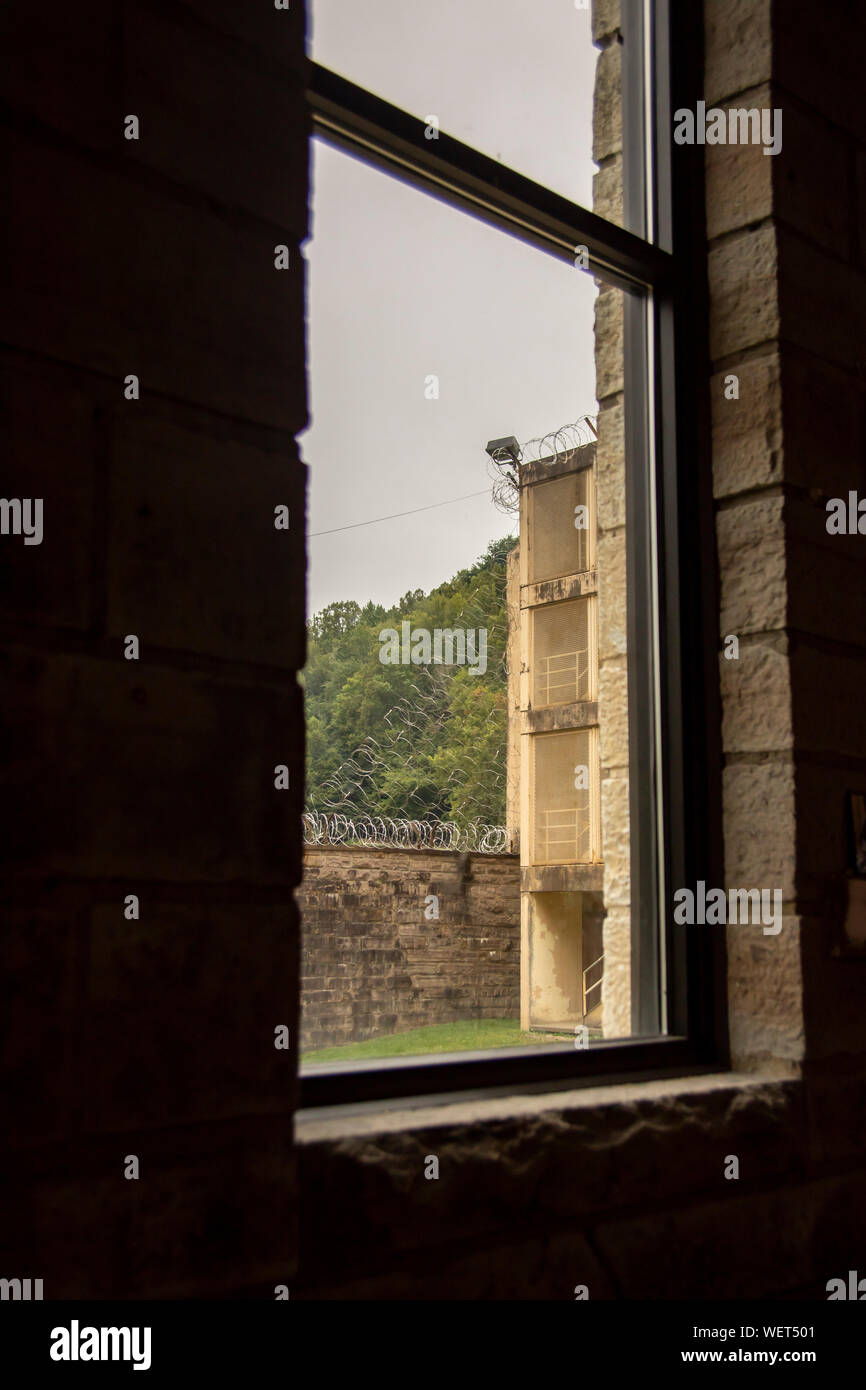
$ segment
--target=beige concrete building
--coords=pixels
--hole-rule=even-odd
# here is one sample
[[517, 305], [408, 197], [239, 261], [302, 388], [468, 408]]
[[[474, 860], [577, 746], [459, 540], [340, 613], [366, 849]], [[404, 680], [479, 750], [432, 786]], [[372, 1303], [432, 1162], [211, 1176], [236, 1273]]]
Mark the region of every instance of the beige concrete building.
[[[614, 614], [604, 601], [616, 593], [599, 583], [597, 445], [593, 442], [520, 466], [520, 542], [509, 558], [509, 676], [508, 815], [510, 827], [519, 833], [521, 864], [521, 1027], [572, 1032], [576, 1025], [603, 1026], [606, 1036], [629, 1030], [625, 971], [617, 970], [612, 991], [604, 968], [608, 934], [605, 918], [606, 873], [603, 849], [608, 836], [619, 851], [628, 844], [627, 739], [624, 663], [620, 687], [607, 642], [600, 644], [600, 633], [611, 634]], [[608, 762], [626, 769], [625, 796], [607, 793], [601, 750]], [[599, 698], [603, 685], [611, 691], [611, 719]], [[620, 966], [622, 952], [617, 939], [615, 959]], [[623, 823], [606, 824], [614, 816]]]

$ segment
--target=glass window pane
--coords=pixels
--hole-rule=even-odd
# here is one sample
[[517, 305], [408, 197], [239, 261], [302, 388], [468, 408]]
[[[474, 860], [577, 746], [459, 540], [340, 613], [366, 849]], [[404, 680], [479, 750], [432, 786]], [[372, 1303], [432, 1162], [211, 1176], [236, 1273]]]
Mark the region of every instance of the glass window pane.
[[[619, 78], [622, 46], [616, 30], [602, 37], [603, 49], [593, 45], [590, 10], [567, 0], [453, 0], [318, 0], [313, 4], [311, 54], [314, 60], [420, 118], [435, 117], [441, 130], [585, 207], [591, 207], [596, 160], [605, 171], [596, 191], [605, 204], [601, 214], [619, 223], [621, 198], [616, 189], [621, 133]], [[593, 103], [604, 113], [593, 146]]]
[[312, 423], [302, 444], [310, 469], [309, 660], [304, 676], [308, 732], [305, 874], [299, 896], [303, 919], [302, 1051], [305, 1066], [520, 1046], [573, 1046], [575, 1028], [588, 1027], [591, 1039], [629, 1036], [631, 1030], [632, 835], [652, 836], [653, 826], [630, 824], [632, 677], [627, 639], [629, 600], [622, 352], [623, 294], [352, 157], [314, 142], [315, 235], [308, 248]]

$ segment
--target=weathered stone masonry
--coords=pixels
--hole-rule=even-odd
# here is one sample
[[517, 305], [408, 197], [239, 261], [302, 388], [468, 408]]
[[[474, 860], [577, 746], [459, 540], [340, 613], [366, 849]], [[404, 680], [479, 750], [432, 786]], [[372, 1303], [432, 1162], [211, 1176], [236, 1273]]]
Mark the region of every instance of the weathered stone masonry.
[[[517, 1018], [519, 1006], [519, 861], [516, 855], [506, 855], [333, 846], [306, 849], [303, 885], [297, 896], [303, 919], [301, 1048], [313, 1049], [434, 1024], [484, 1018]], [[438, 897], [439, 918], [424, 916], [434, 909], [428, 895]]]
[[[7, 431], [4, 491], [45, 498], [44, 543], [0, 547], [1, 679], [7, 756], [0, 980], [0, 1059], [5, 1081], [0, 1181], [8, 1197], [0, 1242], [0, 1273], [43, 1277], [45, 1299], [273, 1297], [274, 1285], [295, 1277], [291, 1128], [295, 1056], [273, 1048], [275, 1024], [297, 1029], [298, 926], [290, 891], [299, 878], [304, 715], [294, 672], [304, 664], [303, 537], [304, 475], [293, 436], [306, 426], [303, 242], [308, 232], [305, 8], [206, 0], [100, 0], [80, 6], [13, 0], [3, 7], [4, 96], [1, 137], [15, 195], [9, 206], [0, 378]], [[291, 791], [274, 790], [274, 764], [291, 765]], [[141, 1181], [124, 1181], [124, 1154], [139, 1156]], [[292, 531], [274, 530], [275, 505], [290, 507]], [[275, 270], [274, 245], [290, 246], [291, 269]], [[124, 661], [124, 637], [139, 636], [141, 659]], [[139, 115], [140, 139], [124, 139], [125, 114]], [[124, 918], [125, 895], [139, 895], [140, 921]], [[140, 377], [140, 400], [123, 398], [127, 373]]]

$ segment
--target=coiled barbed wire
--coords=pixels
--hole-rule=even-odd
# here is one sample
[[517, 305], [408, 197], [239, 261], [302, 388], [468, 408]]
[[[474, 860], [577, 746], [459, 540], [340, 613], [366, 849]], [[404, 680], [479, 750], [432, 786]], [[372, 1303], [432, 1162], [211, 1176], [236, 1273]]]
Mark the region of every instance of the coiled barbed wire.
[[596, 416], [586, 414], [576, 421], [568, 423], [542, 436], [527, 441], [519, 448], [519, 457], [516, 461], [508, 450], [499, 450], [490, 456], [488, 470], [493, 484], [492, 499], [498, 510], [513, 514], [519, 510], [520, 483], [519, 472], [520, 467], [584, 447], [597, 439]]
[[491, 497], [495, 507], [501, 512], [512, 515], [518, 513], [520, 491], [518, 467], [520, 461], [515, 461], [510, 453], [499, 450], [488, 457], [488, 474], [492, 483]]
[[371, 847], [392, 847], [404, 849], [435, 849], [488, 854], [502, 854], [513, 852], [512, 837], [506, 827], [476, 822], [460, 825], [452, 821], [399, 819], [366, 815], [352, 816], [335, 812], [321, 812], [308, 808], [302, 817], [304, 843], [308, 845], [353, 845]]
[[521, 464], [530, 464], [584, 447], [597, 439], [596, 417], [588, 414], [575, 421], [564, 425], [559, 428], [544, 435], [527, 441], [521, 448]]

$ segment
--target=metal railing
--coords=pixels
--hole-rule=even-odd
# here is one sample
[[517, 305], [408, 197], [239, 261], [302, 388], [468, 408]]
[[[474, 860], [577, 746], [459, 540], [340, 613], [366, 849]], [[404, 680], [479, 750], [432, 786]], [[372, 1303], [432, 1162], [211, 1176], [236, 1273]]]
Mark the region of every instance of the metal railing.
[[[581, 698], [580, 691], [587, 690], [589, 655], [586, 648], [573, 652], [555, 654], [535, 659], [534, 703], [538, 706], [569, 702]], [[573, 694], [555, 694], [551, 699], [551, 691], [573, 691]]]
[[[587, 984], [589, 973], [594, 969], [603, 965], [604, 953], [582, 971], [582, 996], [583, 1014], [584, 1020], [590, 1011], [588, 1004], [589, 995], [594, 990], [601, 990], [603, 979], [603, 969], [599, 975], [598, 979], [591, 984]], [[602, 1002], [600, 994], [596, 1003]], [[592, 1008], [597, 1006], [593, 1003]]]
[[587, 814], [576, 808], [563, 808], [553, 810], [537, 811], [535, 818], [535, 838], [536, 862], [544, 864], [567, 863], [586, 863], [591, 861], [591, 830]]

